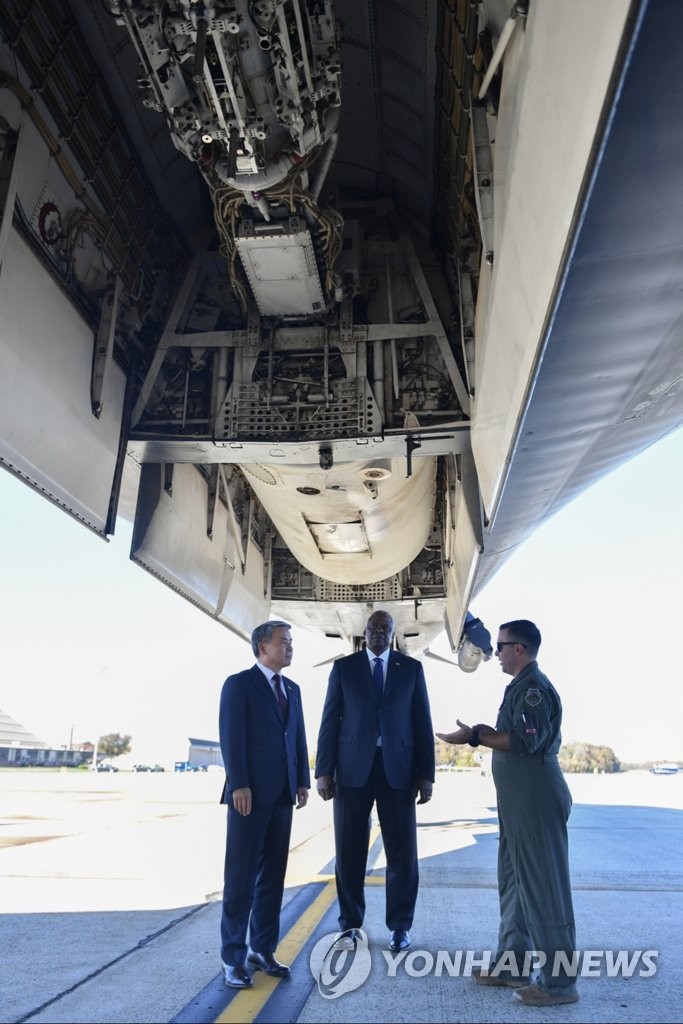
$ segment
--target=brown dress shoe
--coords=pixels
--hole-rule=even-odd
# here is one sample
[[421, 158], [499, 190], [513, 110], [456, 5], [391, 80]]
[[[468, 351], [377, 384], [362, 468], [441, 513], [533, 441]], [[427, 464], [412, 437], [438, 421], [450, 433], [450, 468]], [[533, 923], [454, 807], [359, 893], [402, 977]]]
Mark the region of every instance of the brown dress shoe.
[[578, 992], [571, 992], [564, 994], [555, 994], [542, 988], [537, 984], [532, 984], [516, 990], [513, 994], [514, 998], [528, 1006], [543, 1007], [565, 1004], [571, 1004], [578, 1001], [579, 997]]
[[506, 987], [517, 989], [529, 986], [530, 982], [528, 976], [517, 976], [513, 975], [508, 971], [502, 971], [498, 974], [484, 973], [480, 967], [474, 967], [471, 972], [474, 979], [479, 985], [494, 987]]

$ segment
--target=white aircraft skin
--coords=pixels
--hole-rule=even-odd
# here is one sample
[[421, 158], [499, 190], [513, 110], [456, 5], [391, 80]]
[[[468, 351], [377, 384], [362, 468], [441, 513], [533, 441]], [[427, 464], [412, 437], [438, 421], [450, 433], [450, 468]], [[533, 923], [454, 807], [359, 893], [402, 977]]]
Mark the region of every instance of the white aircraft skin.
[[360, 645], [368, 614], [377, 607], [392, 612], [400, 649], [419, 654], [444, 628], [466, 671], [481, 657], [464, 634], [465, 615], [482, 586], [532, 530], [593, 482], [680, 425], [683, 415], [681, 162], [683, 91], [683, 10], [677, 0], [555, 0], [469, 5], [342, 0], [101, 0], [97, 3], [7, 0], [0, 13], [0, 211], [0, 462], [102, 536], [112, 534], [117, 514], [135, 519], [131, 558], [243, 638], [258, 622], [274, 616]]

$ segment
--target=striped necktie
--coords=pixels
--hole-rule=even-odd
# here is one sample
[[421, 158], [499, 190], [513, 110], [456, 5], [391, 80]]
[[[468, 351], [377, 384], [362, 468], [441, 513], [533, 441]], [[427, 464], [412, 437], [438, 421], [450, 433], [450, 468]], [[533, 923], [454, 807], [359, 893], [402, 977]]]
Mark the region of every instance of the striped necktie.
[[273, 682], [281, 716], [283, 720], [286, 718], [287, 712], [287, 700], [281, 688], [281, 679], [280, 675], [276, 673], [272, 677]]

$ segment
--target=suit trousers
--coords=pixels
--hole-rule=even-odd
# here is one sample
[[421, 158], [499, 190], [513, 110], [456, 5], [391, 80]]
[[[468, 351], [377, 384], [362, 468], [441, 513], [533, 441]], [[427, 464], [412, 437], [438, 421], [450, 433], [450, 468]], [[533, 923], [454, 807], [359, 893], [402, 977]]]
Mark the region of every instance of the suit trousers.
[[236, 812], [232, 805], [228, 805], [227, 837], [224, 876], [224, 890], [221, 923], [222, 961], [233, 966], [245, 963], [247, 930], [249, 926], [249, 945], [255, 952], [272, 953], [276, 950], [279, 939], [280, 918], [291, 831], [293, 805], [288, 795], [283, 795], [279, 801], [273, 804], [253, 806], [250, 815], [243, 816]]
[[363, 787], [343, 787], [338, 784], [334, 802], [334, 818], [336, 861], [336, 885], [339, 904], [339, 925], [342, 930], [361, 927], [365, 912], [364, 886], [370, 834], [370, 817], [372, 806], [376, 803], [386, 858], [386, 925], [390, 930], [409, 929], [412, 924], [419, 880], [417, 853], [415, 798], [411, 790], [394, 789], [389, 786], [384, 769], [381, 747], [378, 747], [368, 781]]

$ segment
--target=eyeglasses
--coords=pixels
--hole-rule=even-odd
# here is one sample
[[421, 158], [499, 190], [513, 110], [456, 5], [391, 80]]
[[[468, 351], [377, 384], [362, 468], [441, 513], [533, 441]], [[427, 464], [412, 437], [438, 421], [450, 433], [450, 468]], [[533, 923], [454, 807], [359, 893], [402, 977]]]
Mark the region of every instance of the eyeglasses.
[[504, 646], [521, 646], [526, 649], [527, 645], [524, 644], [517, 641], [498, 641], [496, 644], [496, 648], [499, 653]]

